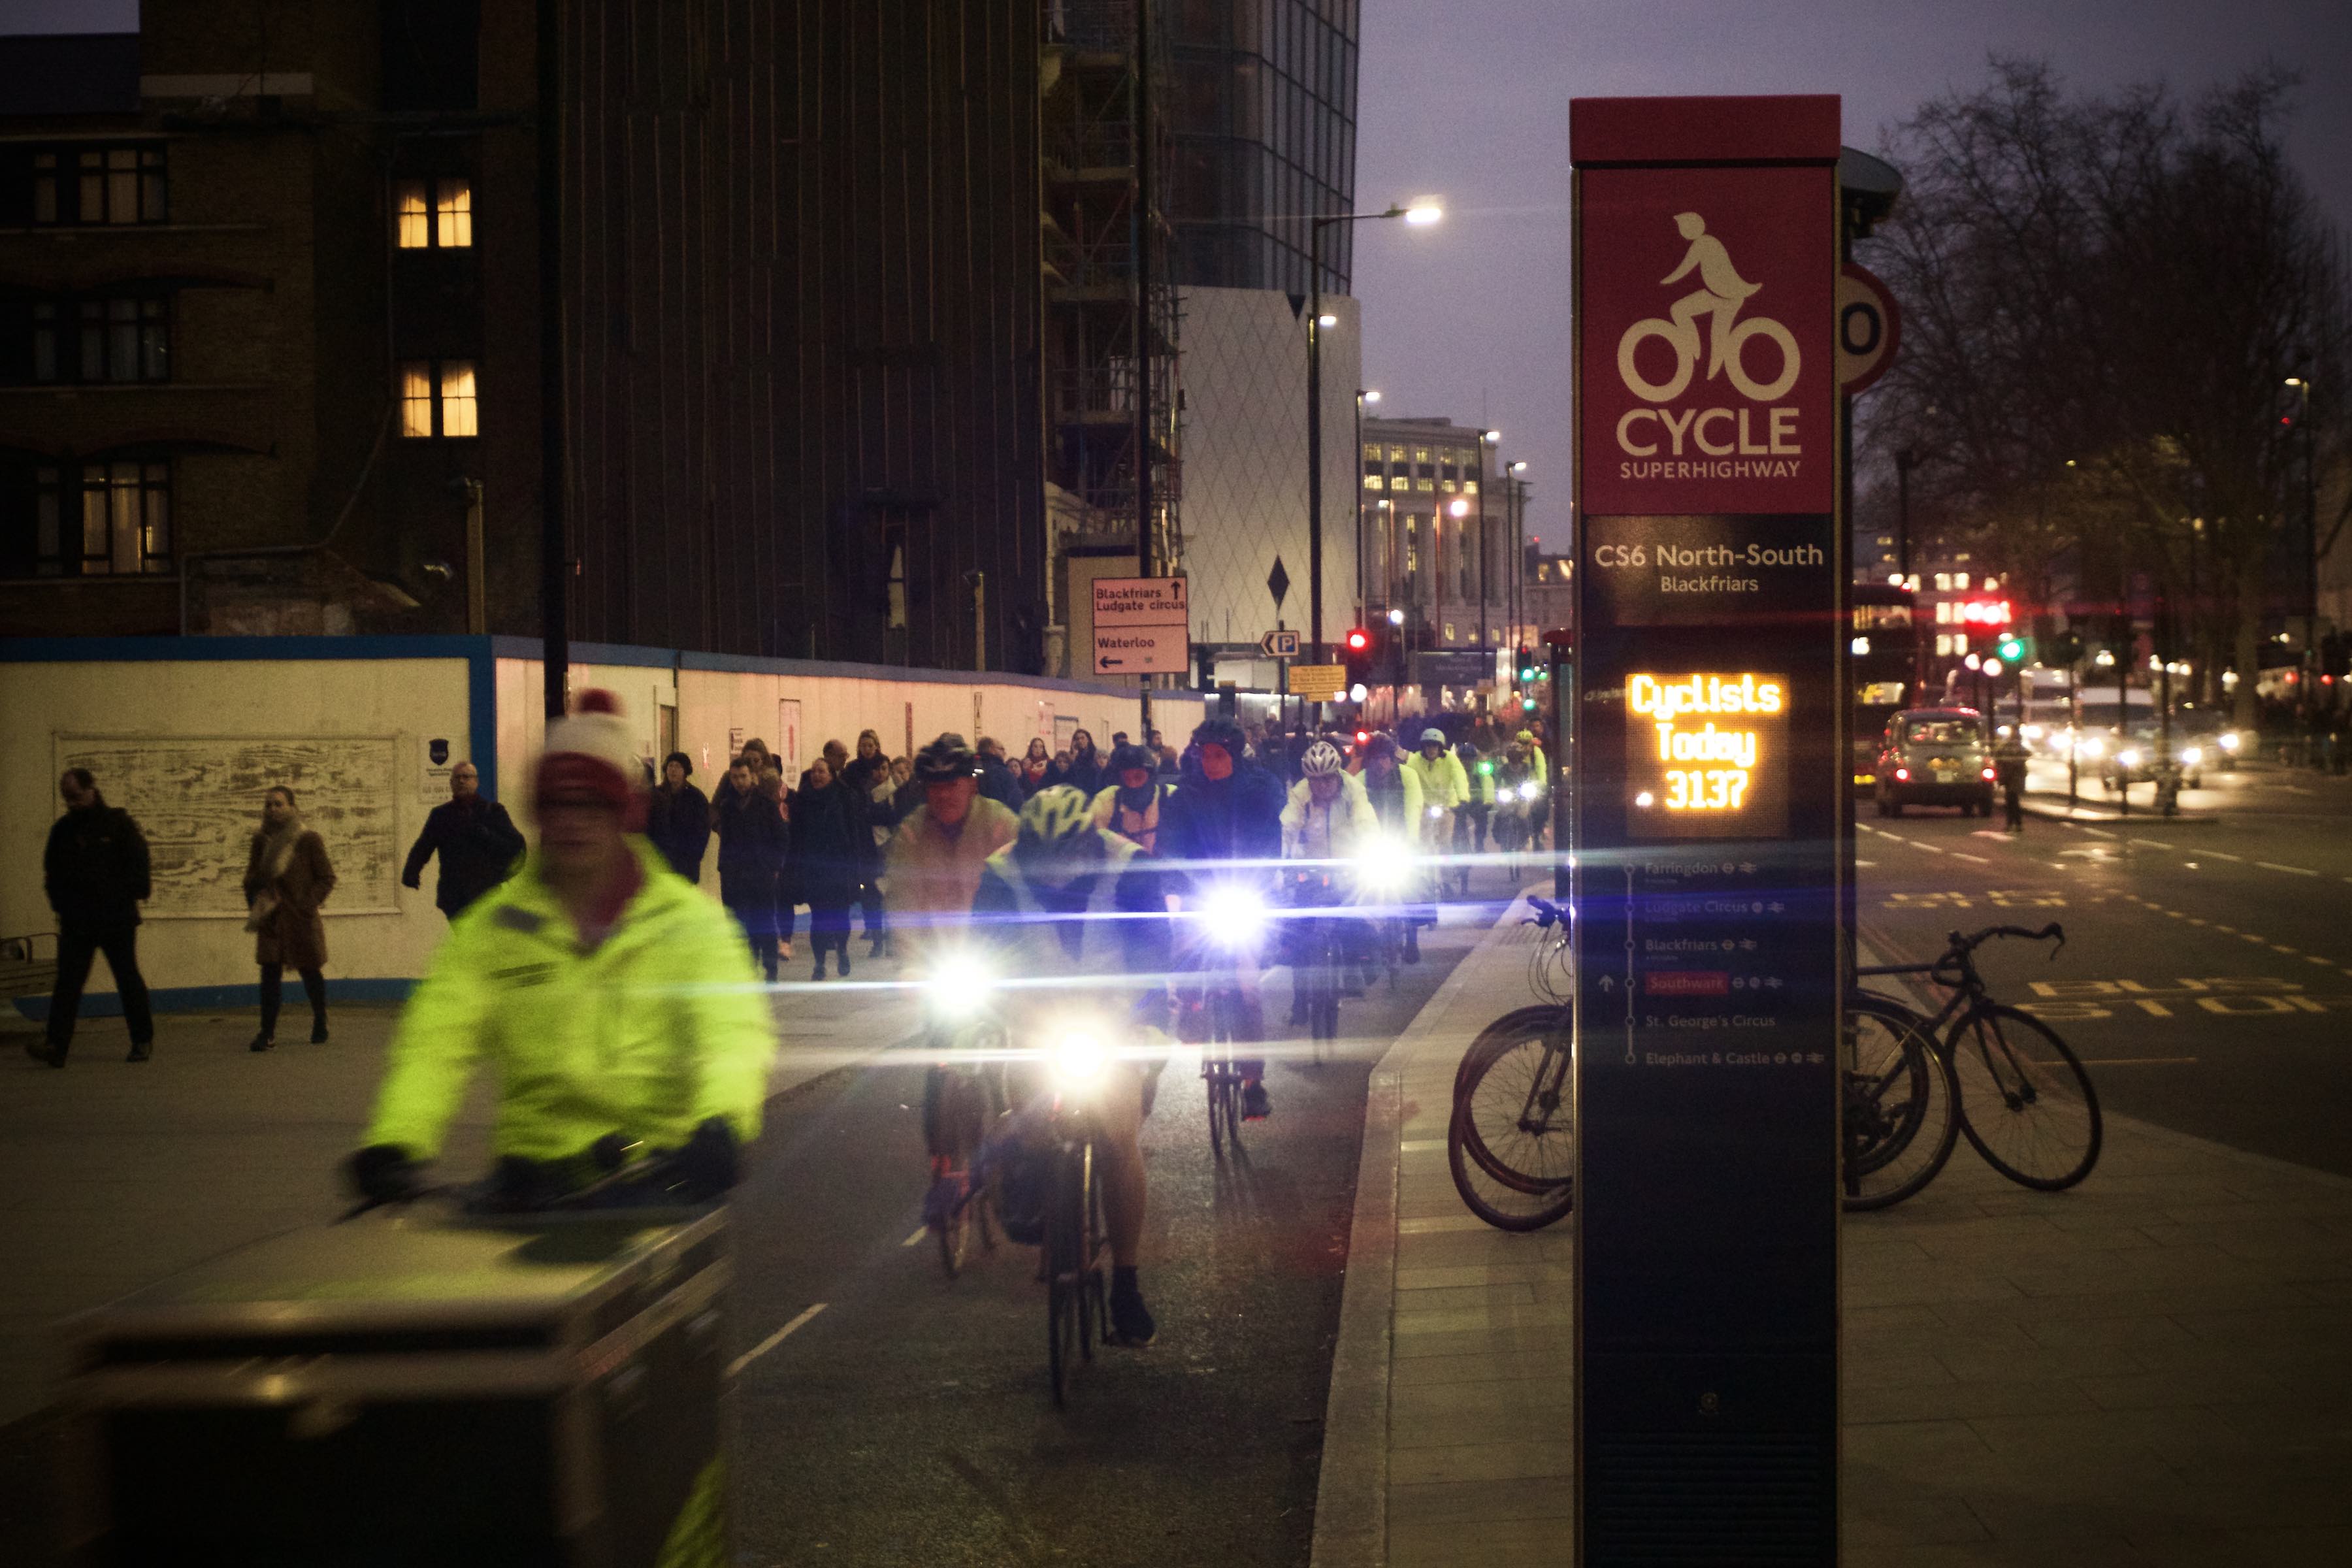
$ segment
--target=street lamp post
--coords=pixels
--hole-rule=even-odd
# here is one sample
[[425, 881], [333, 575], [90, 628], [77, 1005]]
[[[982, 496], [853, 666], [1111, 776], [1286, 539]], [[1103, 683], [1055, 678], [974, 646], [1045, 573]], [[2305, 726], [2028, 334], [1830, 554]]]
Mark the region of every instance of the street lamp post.
[[1433, 200], [1421, 199], [1409, 205], [1391, 205], [1381, 212], [1310, 216], [1310, 302], [1308, 315], [1307, 456], [1310, 517], [1310, 638], [1314, 663], [1323, 663], [1326, 648], [1323, 633], [1323, 539], [1320, 394], [1320, 338], [1324, 321], [1321, 307], [1321, 255], [1323, 228], [1335, 224], [1399, 218], [1419, 226], [1433, 223], [1442, 218], [1442, 208]]
[[1488, 619], [1489, 581], [1488, 558], [1491, 549], [1491, 542], [1485, 520], [1485, 500], [1488, 486], [1486, 458], [1487, 447], [1495, 446], [1499, 456], [1500, 430], [1488, 430], [1481, 433], [1477, 448], [1478, 494], [1476, 526], [1478, 543], [1479, 611], [1479, 641], [1482, 654], [1491, 657]]
[[1381, 396], [1377, 389], [1358, 388], [1355, 396], [1355, 444], [1358, 462], [1355, 472], [1356, 521], [1355, 543], [1357, 577], [1356, 587], [1359, 616], [1369, 608], [1368, 577], [1365, 563], [1365, 507], [1362, 498], [1366, 489], [1361, 484], [1364, 445], [1362, 440], [1364, 410], [1368, 404], [1377, 404]]
[[2286, 377], [2284, 384], [2298, 393], [2298, 420], [2304, 430], [2305, 451], [2305, 475], [2306, 494], [2305, 588], [2305, 636], [2303, 655], [2302, 704], [2307, 709], [2316, 706], [2315, 692], [2319, 672], [2316, 637], [2316, 616], [2318, 558], [2316, 528], [2315, 465], [2315, 433], [2310, 422], [2311, 380], [2301, 375]]

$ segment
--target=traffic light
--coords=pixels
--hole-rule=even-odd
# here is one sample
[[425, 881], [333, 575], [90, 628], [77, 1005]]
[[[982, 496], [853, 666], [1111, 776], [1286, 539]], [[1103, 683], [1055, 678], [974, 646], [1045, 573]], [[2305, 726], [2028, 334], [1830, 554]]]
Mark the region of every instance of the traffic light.
[[1376, 654], [1376, 641], [1373, 631], [1359, 626], [1349, 630], [1341, 642], [1348, 685], [1370, 685], [1372, 667]]
[[1996, 645], [1995, 653], [2006, 667], [2020, 668], [2026, 662], [2027, 649], [2026, 638], [2015, 631], [2002, 633]]
[[1540, 665], [1535, 649], [1522, 646], [1517, 651], [1517, 680], [1522, 684], [1531, 684], [1539, 679]]
[[2069, 630], [2057, 634], [2050, 639], [2048, 650], [2048, 662], [2054, 667], [2072, 669], [2081, 663], [2084, 650], [2083, 639], [2078, 633]]

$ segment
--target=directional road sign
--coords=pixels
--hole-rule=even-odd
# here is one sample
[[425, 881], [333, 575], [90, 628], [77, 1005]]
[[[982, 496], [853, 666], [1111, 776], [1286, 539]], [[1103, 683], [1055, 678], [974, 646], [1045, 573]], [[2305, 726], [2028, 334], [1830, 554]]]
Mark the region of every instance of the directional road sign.
[[1190, 667], [1188, 579], [1181, 577], [1122, 579], [1102, 577], [1093, 582], [1093, 672], [1098, 675], [1120, 676], [1188, 672]]
[[1300, 633], [1295, 630], [1276, 630], [1267, 632], [1262, 637], [1259, 646], [1262, 653], [1271, 658], [1286, 658], [1297, 657], [1300, 644]]

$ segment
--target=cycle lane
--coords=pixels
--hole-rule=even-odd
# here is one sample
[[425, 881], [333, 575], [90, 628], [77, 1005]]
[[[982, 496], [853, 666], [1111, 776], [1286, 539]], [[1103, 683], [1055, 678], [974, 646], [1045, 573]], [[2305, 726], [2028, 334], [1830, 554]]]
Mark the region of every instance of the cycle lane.
[[1955, 817], [1864, 825], [1859, 838], [1859, 915], [1905, 961], [1923, 961], [1941, 951], [1947, 931], [2004, 922], [2036, 928], [2053, 919], [2066, 925], [2068, 944], [2053, 960], [2045, 946], [2006, 941], [1978, 950], [1994, 996], [2031, 1009], [2054, 1026], [2091, 1067], [2104, 1104], [2181, 1131], [2341, 1173], [2352, 1173], [2352, 1146], [2340, 1133], [2352, 1111], [2352, 1076], [2344, 1072], [2345, 1015], [2352, 1012], [2352, 923], [2337, 889], [2263, 868], [2251, 855], [2221, 860], [2182, 831], [2196, 869], [2170, 845], [2135, 845], [2126, 836], [2053, 829], [2010, 839]]
[[[2352, 1552], [2352, 1504], [2336, 1482], [2352, 1458], [2352, 1361], [2338, 1327], [2352, 1289], [2352, 1183], [2115, 1115], [2099, 1170], [2069, 1194], [2038, 1194], [2005, 1183], [1963, 1147], [1936, 1184], [1901, 1208], [1848, 1220], [1843, 1245], [1843, 1527], [1848, 1564], [2319, 1561]], [[1454, 1065], [1480, 1026], [1528, 998], [1520, 933], [1507, 917], [1383, 1058], [1373, 1079], [1331, 1398], [1314, 1559], [1317, 1565], [1507, 1563], [1565, 1555], [1573, 1539], [1571, 1220], [1530, 1237], [1487, 1230], [1459, 1205], [1444, 1167], [1444, 1126]]]

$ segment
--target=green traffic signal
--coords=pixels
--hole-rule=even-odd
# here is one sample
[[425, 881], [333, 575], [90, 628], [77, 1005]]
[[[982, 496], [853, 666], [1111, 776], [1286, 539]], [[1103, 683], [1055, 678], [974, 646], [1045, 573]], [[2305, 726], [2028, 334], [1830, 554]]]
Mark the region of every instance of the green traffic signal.
[[1997, 647], [1997, 653], [2006, 665], [2015, 667], [2022, 662], [2025, 650], [2023, 639], [2014, 632], [2003, 635]]

